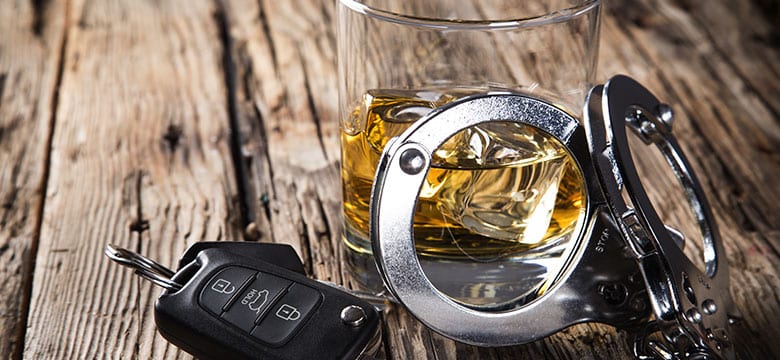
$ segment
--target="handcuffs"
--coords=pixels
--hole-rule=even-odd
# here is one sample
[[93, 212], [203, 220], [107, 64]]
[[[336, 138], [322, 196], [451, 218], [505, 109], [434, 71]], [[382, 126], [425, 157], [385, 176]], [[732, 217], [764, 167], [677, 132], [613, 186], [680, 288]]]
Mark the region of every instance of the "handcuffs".
[[[469, 96], [434, 110], [391, 141], [380, 158], [372, 191], [370, 231], [377, 266], [387, 288], [416, 318], [435, 331], [460, 342], [482, 346], [500, 346], [522, 344], [537, 340], [580, 322], [597, 322], [631, 330], [635, 333], [634, 354], [639, 359], [670, 359], [735, 358], [734, 346], [729, 335], [729, 324], [741, 318], [730, 296], [727, 260], [715, 221], [704, 193], [691, 167], [671, 131], [673, 117], [670, 109], [636, 81], [626, 76], [617, 76], [591, 90], [584, 111], [584, 126], [566, 112], [544, 101], [522, 94], [506, 92], [491, 92]], [[426, 276], [416, 255], [412, 224], [419, 191], [430, 167], [433, 152], [454, 134], [469, 127], [493, 121], [516, 122], [535, 127], [553, 136], [567, 147], [583, 172], [587, 196], [585, 221], [566, 264], [552, 287], [537, 299], [510, 310], [492, 311], [470, 307], [455, 301], [436, 288]], [[679, 237], [664, 224], [649, 199], [632, 159], [627, 139], [627, 127], [646, 144], [657, 146], [682, 186], [702, 234], [705, 265], [705, 272], [700, 271], [682, 251]]]

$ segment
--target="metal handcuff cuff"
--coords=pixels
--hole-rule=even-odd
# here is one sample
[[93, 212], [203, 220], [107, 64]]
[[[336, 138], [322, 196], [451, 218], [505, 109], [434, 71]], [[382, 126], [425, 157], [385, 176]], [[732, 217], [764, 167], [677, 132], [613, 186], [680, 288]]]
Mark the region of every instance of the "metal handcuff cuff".
[[[550, 335], [576, 323], [598, 322], [635, 331], [634, 353], [637, 358], [681, 359], [686, 358], [735, 358], [734, 348], [727, 327], [739, 316], [729, 293], [729, 275], [723, 246], [707, 200], [686, 158], [671, 132], [672, 111], [639, 83], [625, 76], [614, 76], [606, 84], [593, 87], [586, 102], [583, 126], [569, 114], [550, 104], [527, 95], [501, 92], [474, 95], [434, 110], [388, 144], [379, 161], [371, 201], [371, 236], [377, 265], [387, 288], [415, 317], [432, 329], [457, 341], [482, 346], [501, 346], [527, 343]], [[454, 134], [469, 127], [493, 121], [514, 122], [535, 127], [556, 138], [568, 148], [583, 172], [587, 195], [586, 215], [577, 242], [557, 280], [547, 292], [530, 302], [510, 310], [488, 311], [459, 303], [438, 290], [425, 275], [416, 254], [413, 232], [413, 219], [419, 191], [430, 167], [433, 152]], [[647, 144], [656, 144], [680, 182], [702, 233], [706, 271], [702, 272], [685, 256], [673, 232], [665, 226], [649, 199], [631, 157], [625, 128], [631, 129]], [[618, 296], [604, 296], [604, 284], [620, 284]], [[623, 186], [629, 196], [623, 197]]]

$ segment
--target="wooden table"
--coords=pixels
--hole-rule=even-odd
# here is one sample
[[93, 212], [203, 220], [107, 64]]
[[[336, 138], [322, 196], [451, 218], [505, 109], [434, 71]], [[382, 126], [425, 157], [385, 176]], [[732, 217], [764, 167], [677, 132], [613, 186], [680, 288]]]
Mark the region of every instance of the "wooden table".
[[[178, 358], [187, 356], [156, 334], [151, 307], [160, 290], [107, 260], [101, 252], [108, 241], [132, 249], [171, 265], [190, 243], [206, 240], [240, 239], [289, 243], [300, 253], [311, 276], [351, 286], [352, 280], [341, 263], [339, 158], [333, 1], [84, 1], [0, 1], [0, 354], [13, 358]], [[629, 73], [672, 104], [677, 113], [676, 132], [705, 186], [725, 240], [732, 277], [732, 292], [746, 320], [735, 335], [740, 358], [766, 359], [780, 356], [780, 34], [778, 4], [768, 1], [607, 0], [602, 25], [599, 81], [615, 73]], [[483, 349], [454, 343], [425, 328], [399, 307], [387, 308], [383, 349], [388, 358], [627, 358], [629, 335], [606, 326], [585, 323], [528, 345], [497, 349]], [[661, 200], [660, 208], [673, 215], [683, 209]], [[660, 182], [655, 189], [661, 194], [673, 184]]]

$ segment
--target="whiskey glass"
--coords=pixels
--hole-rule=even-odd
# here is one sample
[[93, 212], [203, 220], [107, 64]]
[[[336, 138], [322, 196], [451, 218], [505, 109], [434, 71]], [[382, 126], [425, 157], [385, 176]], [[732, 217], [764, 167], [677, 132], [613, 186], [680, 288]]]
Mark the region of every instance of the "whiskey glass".
[[[343, 209], [343, 237], [348, 265], [361, 287], [377, 290], [383, 286], [372, 259], [369, 225], [371, 191], [379, 158], [384, 148], [419, 119], [446, 104], [471, 95], [494, 92], [520, 93], [544, 101], [581, 120], [585, 98], [594, 80], [597, 58], [600, 0], [473, 1], [435, 0], [427, 1], [338, 0], [338, 75]], [[453, 299], [473, 307], [498, 307], [531, 301], [552, 285], [570, 253], [576, 236], [583, 227], [586, 189], [581, 169], [565, 145], [540, 128], [511, 122], [473, 126], [455, 135], [434, 152], [431, 168], [419, 196], [413, 226], [418, 259], [430, 282]]]

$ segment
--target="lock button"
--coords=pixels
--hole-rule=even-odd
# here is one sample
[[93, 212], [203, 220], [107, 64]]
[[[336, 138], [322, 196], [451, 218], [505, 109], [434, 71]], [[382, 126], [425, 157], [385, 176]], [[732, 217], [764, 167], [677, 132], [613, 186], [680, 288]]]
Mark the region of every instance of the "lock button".
[[309, 287], [296, 283], [294, 283], [286, 294], [280, 299], [266, 316], [262, 318], [261, 322], [251, 333], [253, 336], [266, 343], [273, 346], [280, 346], [287, 342], [295, 332], [306, 320], [309, 314], [314, 310], [321, 300], [322, 296], [320, 292]]
[[229, 301], [234, 296], [241, 291], [242, 286], [257, 274], [257, 271], [242, 267], [232, 266], [224, 269], [212, 277], [200, 293], [199, 302], [201, 306], [218, 316], [222, 313], [223, 308]]

